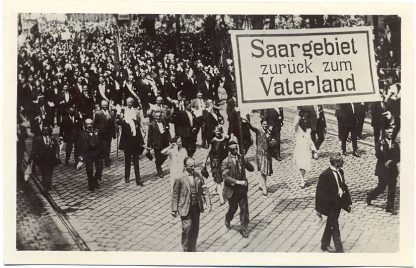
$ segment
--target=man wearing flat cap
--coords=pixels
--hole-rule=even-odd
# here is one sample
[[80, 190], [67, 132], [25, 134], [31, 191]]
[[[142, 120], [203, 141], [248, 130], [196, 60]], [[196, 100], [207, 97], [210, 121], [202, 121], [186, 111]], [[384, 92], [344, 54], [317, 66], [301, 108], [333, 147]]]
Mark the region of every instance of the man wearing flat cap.
[[239, 206], [240, 208], [240, 216], [241, 228], [240, 232], [243, 237], [248, 238], [249, 209], [248, 211], [248, 199], [247, 195], [248, 189], [248, 182], [241, 164], [242, 159], [238, 152], [238, 144], [234, 141], [229, 141], [229, 151], [230, 153], [227, 159], [226, 164], [228, 170], [228, 174], [224, 177], [224, 192], [229, 204], [229, 208], [225, 217], [225, 224], [228, 229], [232, 228], [231, 227], [230, 223], [233, 218], [236, 211]]

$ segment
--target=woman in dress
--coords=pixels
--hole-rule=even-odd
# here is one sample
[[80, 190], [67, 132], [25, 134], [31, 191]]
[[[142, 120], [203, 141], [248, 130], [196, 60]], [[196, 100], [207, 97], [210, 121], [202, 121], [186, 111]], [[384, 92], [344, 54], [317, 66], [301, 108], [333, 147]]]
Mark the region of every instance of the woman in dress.
[[257, 144], [256, 155], [257, 165], [258, 169], [261, 173], [261, 180], [259, 185], [259, 189], [262, 190], [264, 196], [268, 195], [266, 184], [267, 175], [268, 177], [273, 173], [272, 166], [272, 160], [269, 148], [269, 144], [272, 139], [271, 132], [267, 121], [264, 119], [261, 120], [261, 128], [257, 128], [253, 126], [250, 122], [249, 114], [247, 114], [247, 121], [249, 124], [252, 131], [256, 133], [256, 146]]
[[311, 138], [311, 129], [307, 125], [307, 121], [303, 113], [299, 113], [301, 114], [295, 119], [294, 132], [295, 130], [295, 144], [293, 157], [295, 165], [299, 169], [300, 173], [300, 187], [303, 188], [305, 187], [305, 176], [306, 172], [310, 170], [311, 166], [312, 152], [316, 150], [315, 146]]
[[165, 155], [168, 155], [170, 159], [170, 176], [171, 188], [173, 188], [173, 183], [175, 179], [177, 177], [182, 175], [184, 170], [184, 160], [188, 155], [186, 149], [182, 146], [182, 142], [180, 136], [176, 136], [170, 140], [171, 144], [167, 147], [162, 150], [161, 153]]
[[228, 153], [228, 146], [229, 136], [223, 136], [223, 130], [222, 126], [216, 126], [214, 131], [215, 135], [213, 139], [210, 141], [208, 149], [208, 154], [205, 161], [204, 166], [206, 166], [209, 157], [210, 159], [210, 164], [212, 176], [216, 184], [216, 193], [218, 193], [221, 206], [225, 203], [223, 195], [223, 183], [222, 164], [223, 160], [227, 157]]

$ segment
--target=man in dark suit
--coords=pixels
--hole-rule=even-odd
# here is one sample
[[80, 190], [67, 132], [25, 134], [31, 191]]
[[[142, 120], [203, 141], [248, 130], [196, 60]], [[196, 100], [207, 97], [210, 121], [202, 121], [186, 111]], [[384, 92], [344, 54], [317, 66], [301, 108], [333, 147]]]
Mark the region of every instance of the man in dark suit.
[[224, 120], [222, 116], [219, 111], [219, 107], [214, 105], [213, 101], [209, 98], [206, 102], [206, 108], [203, 112], [202, 114], [203, 118], [202, 135], [202, 146], [207, 148], [209, 143], [213, 139], [215, 135], [214, 131], [216, 126], [224, 123]]
[[127, 100], [127, 108], [122, 111], [117, 120], [117, 124], [118, 124], [122, 127], [119, 146], [120, 150], [124, 150], [125, 170], [125, 182], [128, 183], [130, 182], [130, 178], [131, 162], [133, 161], [134, 170], [135, 174], [135, 180], [137, 185], [143, 186], [140, 176], [139, 156], [143, 151], [144, 147], [144, 143], [142, 134], [141, 129], [141, 117], [140, 113], [138, 109], [133, 107], [134, 99], [129, 97]]
[[65, 85], [63, 85], [62, 91], [59, 98], [58, 113], [63, 117], [68, 109], [69, 108], [75, 105], [75, 100], [74, 98], [69, 91], [68, 86], [66, 83]]
[[241, 157], [238, 153], [238, 146], [236, 142], [231, 141], [229, 144], [229, 155], [226, 163], [228, 171], [228, 175], [225, 176], [224, 181], [224, 192], [229, 204], [229, 208], [225, 217], [225, 224], [228, 229], [232, 228], [231, 227], [230, 223], [233, 218], [236, 211], [240, 206], [240, 216], [241, 228], [240, 232], [244, 238], [248, 238], [248, 226], [249, 220], [248, 199], [247, 195], [248, 187], [248, 182], [245, 176], [244, 172], [241, 172]]
[[383, 132], [384, 134], [384, 129], [388, 126], [388, 122], [386, 118], [383, 114], [385, 111], [385, 106], [383, 102], [384, 101], [379, 101], [375, 102], [371, 102], [370, 104], [371, 118], [371, 124], [373, 128], [374, 139], [374, 143], [376, 147], [382, 137]]
[[185, 170], [182, 176], [176, 178], [173, 185], [172, 202], [172, 214], [175, 218], [178, 214], [181, 216], [182, 226], [182, 244], [184, 252], [195, 252], [199, 230], [200, 217], [200, 213], [204, 211], [204, 202], [209, 213], [211, 209], [211, 202], [209, 193], [200, 174], [194, 170], [195, 162], [193, 158], [188, 157], [184, 161]]
[[347, 155], [346, 146], [347, 139], [349, 134], [351, 134], [351, 139], [353, 150], [352, 154], [356, 157], [360, 157], [358, 152], [357, 137], [357, 129], [358, 131], [357, 121], [355, 115], [354, 107], [353, 103], [345, 103], [343, 104], [337, 104], [335, 114], [337, 118], [338, 124], [338, 135], [341, 142], [341, 149], [343, 155]]
[[58, 142], [56, 140], [52, 135], [52, 129], [48, 126], [44, 126], [41, 132], [41, 136], [35, 137], [33, 140], [32, 151], [29, 159], [29, 163], [33, 163], [39, 167], [41, 173], [43, 193], [46, 194], [52, 189], [52, 180], [53, 170], [56, 165], [59, 164], [59, 160], [57, 156], [59, 148]]
[[275, 149], [271, 152], [273, 157], [277, 160], [281, 161], [280, 153], [280, 149], [281, 141], [280, 143], [281, 132], [281, 128], [283, 125], [284, 116], [282, 107], [281, 109], [280, 107], [278, 112], [275, 108], [271, 108], [267, 109], [263, 109], [260, 113], [261, 117], [267, 121], [272, 129], [271, 132], [272, 137], [277, 143], [277, 145]]
[[184, 104], [186, 109], [183, 111], [175, 110], [175, 111], [172, 117], [172, 122], [175, 127], [175, 132], [177, 136], [181, 137], [182, 142], [182, 146], [187, 150], [188, 156], [192, 157], [196, 150], [196, 130], [197, 132], [196, 123], [196, 118], [192, 111], [191, 106], [191, 102], [187, 99]]
[[60, 119], [61, 119], [59, 114], [58, 107], [59, 105], [61, 92], [59, 90], [56, 82], [54, 82], [54, 84], [46, 90], [45, 95], [45, 103], [47, 103], [47, 115], [46, 121], [47, 121], [49, 125], [54, 126], [54, 122], [55, 116], [57, 117], [57, 121], [56, 122], [58, 126], [60, 123]]
[[95, 107], [94, 99], [91, 96], [88, 89], [87, 85], [83, 85], [83, 93], [79, 98], [79, 99], [76, 104], [77, 104], [77, 108], [81, 115], [82, 115], [82, 119], [84, 120], [88, 118], [92, 119], [93, 115], [93, 111]]
[[233, 95], [233, 91], [235, 91], [236, 87], [234, 73], [234, 69], [233, 65], [229, 65], [224, 75], [224, 83], [223, 87], [225, 90], [227, 94], [227, 100], [231, 98]]
[[366, 111], [367, 113], [368, 103], [356, 102], [358, 103], [353, 103], [354, 107], [355, 119], [356, 117], [357, 123], [357, 139], [361, 139], [362, 137], [363, 127]]
[[162, 164], [164, 163], [167, 158], [168, 157], [160, 152], [169, 145], [170, 137], [169, 127], [168, 123], [164, 120], [162, 120], [162, 116], [160, 111], [156, 111], [153, 113], [154, 117], [154, 121], [151, 122], [148, 127], [148, 132], [147, 149], [152, 148], [154, 151], [156, 168], [159, 178], [163, 178]]
[[377, 161], [375, 171], [375, 175], [378, 176], [378, 186], [368, 193], [366, 200], [368, 205], [371, 205], [371, 200], [377, 199], [377, 196], [384, 192], [385, 188], [388, 187], [387, 204], [386, 211], [394, 215], [397, 215], [397, 212], [394, 208], [394, 202], [396, 191], [397, 180], [398, 174], [398, 169], [397, 164], [400, 160], [400, 149], [398, 143], [392, 139], [393, 135], [393, 128], [391, 127], [385, 130], [384, 137], [377, 144], [375, 148], [376, 152]]
[[[93, 128], [93, 121], [90, 119], [85, 119], [85, 130], [81, 132], [78, 142], [78, 146], [80, 155], [79, 157], [79, 161], [85, 164], [87, 174], [88, 184], [89, 191], [93, 191], [99, 187], [98, 180], [101, 180], [102, 173], [103, 167], [103, 149], [97, 132]], [[81, 167], [79, 163], [77, 167]], [[94, 165], [95, 167], [95, 175], [94, 172]]]
[[77, 142], [80, 134], [82, 130], [83, 124], [81, 118], [75, 113], [75, 109], [73, 107], [69, 107], [66, 114], [63, 117], [60, 126], [60, 132], [59, 134], [61, 138], [66, 144], [66, 150], [65, 165], [68, 165], [70, 157], [72, 153], [74, 147], [74, 154], [75, 164], [77, 164], [79, 153], [78, 154]]
[[94, 118], [94, 128], [98, 130], [99, 135], [102, 144], [104, 148], [103, 147], [104, 156], [103, 154], [105, 166], [110, 166], [110, 162], [111, 142], [116, 136], [115, 116], [115, 112], [109, 110], [109, 104], [106, 100], [102, 100], [100, 104], [101, 110], [96, 111]]
[[324, 251], [333, 252], [333, 250], [330, 246], [331, 237], [334, 242], [336, 252], [343, 252], [338, 220], [341, 208], [348, 212], [352, 212], [352, 203], [347, 185], [345, 184], [344, 173], [342, 169], [343, 163], [342, 155], [338, 153], [330, 156], [330, 167], [325, 170], [319, 177], [316, 193], [316, 201], [315, 208], [319, 217], [322, 218], [322, 215], [327, 215], [327, 220], [325, 230], [321, 240], [321, 249]]
[[318, 158], [318, 154], [320, 151], [319, 149], [323, 142], [325, 137], [326, 129], [326, 121], [324, 112], [323, 107], [322, 105], [319, 105], [315, 106], [315, 108], [316, 113], [317, 111], [316, 131], [312, 131], [311, 133], [313, 142], [314, 142], [316, 150], [317, 150], [314, 154], [314, 158], [316, 159]]

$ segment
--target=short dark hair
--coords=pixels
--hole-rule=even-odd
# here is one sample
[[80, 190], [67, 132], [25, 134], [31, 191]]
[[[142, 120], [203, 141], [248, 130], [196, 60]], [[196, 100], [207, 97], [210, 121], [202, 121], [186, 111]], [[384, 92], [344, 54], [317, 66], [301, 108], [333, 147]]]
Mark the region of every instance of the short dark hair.
[[177, 136], [177, 135], [173, 137], [170, 141], [172, 143], [176, 143], [177, 141], [180, 137], [181, 136]]

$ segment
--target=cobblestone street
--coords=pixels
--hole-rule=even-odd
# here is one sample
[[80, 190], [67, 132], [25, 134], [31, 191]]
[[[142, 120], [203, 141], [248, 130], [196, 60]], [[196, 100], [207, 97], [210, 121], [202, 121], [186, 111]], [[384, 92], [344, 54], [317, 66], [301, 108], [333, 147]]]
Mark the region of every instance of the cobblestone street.
[[78, 248], [67, 231], [59, 220], [55, 212], [46, 201], [46, 199], [40, 194], [33, 181], [24, 182], [18, 181], [17, 184], [17, 215], [16, 224], [17, 232], [16, 245], [17, 249], [22, 250], [78, 250]]
[[[116, 158], [116, 141], [113, 140], [111, 159], [113, 160], [111, 167], [104, 169], [100, 189], [94, 192], [88, 191], [85, 168], [76, 171], [72, 158], [69, 166], [61, 165], [54, 169], [52, 199], [59, 207], [62, 214], [70, 223], [90, 250], [113, 251], [182, 251], [180, 243], [181, 227], [180, 218], [173, 218], [170, 213], [171, 200], [169, 174], [162, 179], [157, 177], [154, 163], [150, 161], [143, 155], [140, 160], [141, 173], [144, 181], [144, 187], [136, 186], [134, 181], [128, 184], [124, 183], [124, 162], [122, 150]], [[307, 175], [307, 188], [301, 189], [299, 185], [299, 175], [293, 164], [292, 153], [294, 146], [294, 136], [292, 128], [294, 112], [285, 108], [285, 124], [282, 129], [282, 162], [273, 160], [273, 175], [267, 179], [269, 194], [266, 198], [258, 189], [259, 172], [247, 173], [249, 184], [248, 200], [250, 213], [249, 238], [243, 238], [239, 233], [239, 222], [238, 213], [231, 223], [232, 227], [229, 231], [223, 223], [228, 204], [220, 206], [218, 195], [215, 195], [215, 183], [211, 177], [206, 180], [210, 190], [213, 206], [211, 213], [201, 213], [200, 233], [197, 247], [197, 251], [220, 252], [320, 252], [320, 241], [326, 221], [318, 218], [314, 209], [316, 184], [319, 174], [329, 166], [329, 152], [340, 151], [340, 144], [336, 135], [336, 122], [332, 116], [327, 115], [328, 131], [321, 149], [321, 154], [318, 160], [314, 160], [311, 171]], [[360, 159], [350, 155], [344, 158], [344, 166], [346, 182], [350, 189], [353, 202], [353, 211], [350, 215], [343, 210], [339, 220], [342, 240], [346, 252], [396, 252], [399, 248], [399, 215], [395, 216], [385, 212], [386, 194], [381, 195], [371, 206], [367, 206], [365, 200], [367, 192], [376, 186], [377, 178], [373, 175], [376, 161], [370, 125], [366, 123], [364, 141], [359, 143]], [[24, 195], [18, 187], [17, 224], [18, 247], [23, 244], [22, 249], [76, 250], [69, 238], [55, 230], [41, 227], [52, 226], [56, 223], [40, 221], [32, 216], [40, 214], [39, 218], [51, 217], [49, 205], [30, 182], [33, 193]], [[36, 246], [36, 232], [48, 233], [49, 244], [47, 248]], [[195, 154], [196, 163], [199, 169], [208, 151], [198, 148]], [[250, 149], [246, 157], [255, 163], [255, 143]], [[253, 114], [252, 119], [258, 126], [259, 122], [258, 114]], [[32, 226], [40, 225], [40, 230], [31, 230], [25, 225]], [[163, 166], [166, 175], [169, 168], [169, 160]], [[28, 198], [42, 200], [37, 203], [29, 202]], [[396, 207], [399, 211], [399, 186]], [[347, 150], [351, 151], [351, 144], [347, 144]]]

